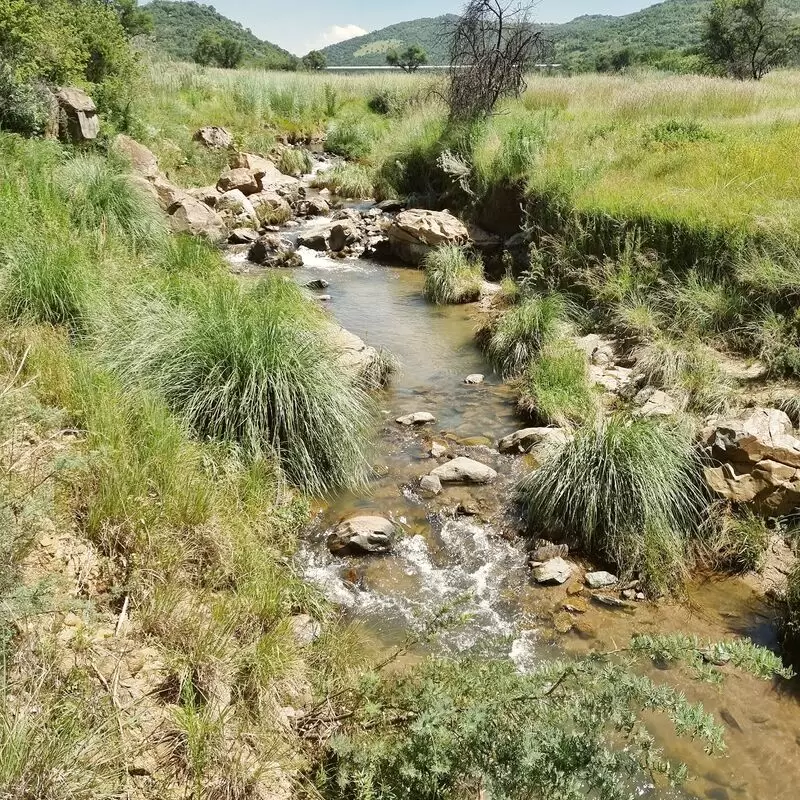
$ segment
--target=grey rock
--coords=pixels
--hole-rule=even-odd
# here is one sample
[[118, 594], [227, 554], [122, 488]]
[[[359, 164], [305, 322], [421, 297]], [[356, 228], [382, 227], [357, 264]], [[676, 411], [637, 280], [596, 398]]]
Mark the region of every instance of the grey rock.
[[319, 252], [324, 252], [328, 250], [328, 239], [325, 233], [317, 232], [298, 236], [297, 243], [299, 247], [304, 247]]
[[311, 645], [320, 637], [322, 630], [320, 623], [307, 614], [299, 614], [291, 617], [289, 622], [296, 642], [300, 647], [306, 647]]
[[385, 554], [391, 551], [393, 539], [396, 533], [396, 527], [391, 521], [382, 517], [372, 516], [361, 516], [351, 518], [341, 523], [328, 538], [328, 546], [331, 552], [335, 555]]
[[340, 223], [335, 225], [331, 228], [329, 240], [329, 246], [332, 252], [340, 252], [350, 245], [358, 241], [358, 232], [355, 227], [347, 223]]
[[465, 457], [458, 457], [434, 469], [430, 474], [437, 477], [444, 483], [458, 482], [482, 484], [492, 483], [497, 477], [497, 472], [489, 466]]
[[259, 180], [253, 172], [247, 169], [241, 168], [230, 169], [222, 173], [217, 183], [217, 188], [220, 192], [225, 193], [234, 190], [239, 190], [246, 196], [258, 193], [262, 187]]
[[416, 412], [396, 418], [396, 423], [406, 426], [429, 424], [435, 422], [435, 416], [428, 412]]
[[307, 282], [305, 285], [306, 288], [314, 290], [322, 290], [328, 288], [330, 284], [327, 280], [320, 278]]
[[198, 142], [211, 149], [227, 149], [233, 145], [233, 137], [225, 128], [217, 126], [206, 126], [197, 131], [193, 137], [193, 141]]
[[420, 493], [425, 497], [434, 497], [438, 495], [442, 492], [442, 483], [438, 477], [431, 475], [426, 475], [420, 479]]
[[620, 580], [614, 575], [605, 571], [599, 571], [586, 574], [585, 579], [586, 585], [593, 589], [599, 589], [606, 588], [617, 585]]
[[229, 243], [234, 244], [249, 244], [259, 240], [259, 233], [251, 228], [237, 228], [231, 232], [228, 238]]
[[557, 545], [545, 540], [540, 540], [537, 544], [536, 548], [529, 554], [529, 561], [536, 563], [543, 563], [551, 560], [555, 558], [566, 558], [569, 553], [569, 546], [565, 544], [561, 544]]
[[592, 599], [596, 602], [602, 605], [613, 608], [627, 608], [628, 604], [624, 601], [610, 595], [599, 595], [592, 595]]
[[393, 199], [388, 199], [377, 203], [376, 208], [380, 211], [386, 213], [395, 213], [401, 211], [405, 205], [402, 201]]
[[125, 134], [118, 134], [112, 142], [112, 150], [123, 157], [130, 165], [134, 172], [146, 178], [155, 178], [159, 173], [158, 160], [151, 150]]
[[499, 451], [505, 454], [530, 452], [540, 447], [554, 449], [563, 446], [568, 440], [567, 434], [559, 428], [526, 428], [509, 435], [500, 440], [498, 444]]
[[212, 209], [200, 201], [187, 195], [179, 202], [169, 209], [170, 223], [173, 231], [177, 233], [184, 233], [196, 236], [201, 236], [215, 242], [224, 238], [227, 232], [223, 219]]
[[296, 268], [302, 266], [302, 258], [294, 249], [290, 242], [284, 239], [277, 234], [267, 234], [252, 244], [248, 252], [248, 260], [266, 267], [277, 268]]
[[62, 139], [77, 143], [95, 140], [99, 134], [100, 128], [100, 122], [95, 104], [91, 98], [83, 90], [72, 87], [63, 87], [55, 95], [60, 115], [59, 135]]
[[430, 449], [430, 454], [432, 457], [437, 459], [445, 456], [448, 452], [448, 448], [444, 445], [438, 442], [433, 442]]
[[570, 579], [575, 570], [575, 566], [562, 558], [558, 557], [550, 560], [534, 568], [533, 573], [534, 580], [538, 583], [543, 584], [564, 584]]
[[465, 377], [464, 383], [468, 385], [478, 385], [483, 384], [485, 379], [484, 375], [480, 374], [473, 374]]

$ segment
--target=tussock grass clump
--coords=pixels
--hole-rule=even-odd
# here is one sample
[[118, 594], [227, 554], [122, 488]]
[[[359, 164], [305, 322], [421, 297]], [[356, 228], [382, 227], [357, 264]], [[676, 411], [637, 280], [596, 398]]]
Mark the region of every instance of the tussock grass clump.
[[788, 578], [785, 600], [786, 600], [786, 613], [785, 628], [787, 636], [794, 647], [800, 646], [800, 564], [799, 562]]
[[86, 251], [63, 230], [55, 230], [40, 238], [32, 238], [14, 242], [7, 247], [2, 258], [5, 263], [0, 266], [0, 308], [6, 319], [68, 326], [75, 331], [82, 331], [87, 324], [94, 292], [97, 284], [97, 276], [89, 261]]
[[576, 537], [585, 552], [608, 563], [626, 577], [639, 576], [652, 592], [678, 589], [687, 573], [688, 544], [701, 520], [706, 501], [699, 478], [699, 460], [687, 431], [678, 427], [617, 415], [579, 429], [561, 451], [521, 481], [517, 491], [532, 533], [560, 531], [563, 535]]
[[310, 173], [314, 164], [308, 151], [302, 148], [286, 148], [281, 153], [277, 163], [277, 167], [283, 174], [298, 177]]
[[559, 337], [567, 321], [575, 316], [575, 308], [569, 300], [559, 293], [544, 296], [538, 295], [527, 297], [500, 316], [479, 333], [487, 356], [496, 370], [505, 378], [516, 376], [523, 372], [544, 347]]
[[95, 156], [77, 156], [56, 171], [55, 182], [66, 193], [74, 223], [84, 231], [115, 236], [137, 249], [163, 242], [168, 231], [163, 215], [155, 200], [112, 161]]
[[167, 275], [178, 277], [193, 277], [200, 278], [222, 273], [223, 262], [220, 253], [216, 248], [201, 237], [180, 234], [170, 237], [164, 247], [159, 250], [156, 266]]
[[368, 199], [374, 195], [374, 184], [372, 174], [368, 168], [359, 164], [339, 164], [318, 174], [311, 183], [316, 188], [326, 188], [334, 194], [346, 198]]
[[455, 304], [472, 302], [479, 299], [484, 279], [483, 266], [481, 259], [468, 253], [464, 248], [457, 245], [442, 245], [426, 256], [423, 265], [426, 275], [424, 292], [427, 298], [438, 305]]
[[711, 529], [709, 536], [701, 539], [698, 545], [700, 559], [713, 569], [741, 573], [760, 570], [764, 563], [771, 536], [766, 520], [747, 510], [737, 514], [722, 509], [717, 521], [710, 525]]
[[545, 425], [553, 424], [566, 427], [588, 421], [595, 415], [598, 409], [596, 397], [590, 385], [588, 373], [588, 360], [584, 354], [567, 341], [559, 341], [550, 345], [528, 366], [519, 384], [520, 393], [518, 404], [522, 411]]
[[363, 159], [369, 155], [382, 132], [382, 125], [376, 121], [371, 123], [368, 119], [349, 117], [334, 122], [329, 128], [325, 143], [325, 151], [355, 161]]
[[294, 284], [277, 277], [266, 280], [254, 291], [245, 291], [232, 281], [220, 280], [188, 286], [176, 305], [158, 299], [138, 298], [106, 319], [102, 339], [104, 362], [125, 381], [155, 390], [199, 435], [240, 444], [251, 457], [265, 452], [274, 455], [291, 481], [313, 494], [361, 483], [367, 474], [365, 432], [371, 420], [371, 401], [338, 364], [339, 354], [326, 341], [325, 320]]

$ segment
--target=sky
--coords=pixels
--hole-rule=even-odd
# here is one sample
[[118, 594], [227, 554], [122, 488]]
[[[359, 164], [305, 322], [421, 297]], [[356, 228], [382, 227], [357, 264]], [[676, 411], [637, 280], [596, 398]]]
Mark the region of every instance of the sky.
[[[200, 0], [213, 6], [222, 14], [241, 23], [260, 38], [270, 41], [298, 55], [399, 22], [457, 12], [464, 6], [464, 0], [400, 0], [394, 3], [382, 0], [244, 0]], [[534, 15], [541, 22], [563, 22], [584, 14], [622, 14], [634, 12], [659, 0], [560, 0], [540, 0]]]

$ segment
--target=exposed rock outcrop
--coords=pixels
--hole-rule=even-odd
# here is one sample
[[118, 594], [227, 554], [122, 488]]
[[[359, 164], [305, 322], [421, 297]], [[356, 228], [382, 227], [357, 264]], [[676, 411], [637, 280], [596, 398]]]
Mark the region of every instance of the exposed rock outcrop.
[[233, 146], [233, 135], [223, 127], [215, 126], [206, 126], [197, 131], [193, 137], [193, 141], [197, 142], [211, 149], [227, 149]]
[[302, 259], [289, 241], [283, 238], [278, 234], [266, 234], [252, 244], [248, 252], [248, 260], [259, 265], [272, 268], [294, 268], [302, 266]]
[[201, 236], [215, 242], [224, 239], [227, 234], [227, 229], [224, 221], [220, 215], [199, 200], [187, 195], [169, 209], [170, 223], [174, 233], [184, 233], [196, 236]]
[[412, 209], [398, 214], [389, 229], [388, 235], [392, 252], [397, 258], [410, 265], [418, 265], [433, 248], [445, 244], [466, 244], [469, 240], [469, 233], [465, 225], [456, 217], [445, 211], [433, 211], [418, 209]]
[[97, 138], [100, 129], [96, 106], [93, 100], [83, 90], [72, 87], [62, 87], [56, 94], [60, 119], [59, 134], [62, 139], [77, 143], [92, 141]]

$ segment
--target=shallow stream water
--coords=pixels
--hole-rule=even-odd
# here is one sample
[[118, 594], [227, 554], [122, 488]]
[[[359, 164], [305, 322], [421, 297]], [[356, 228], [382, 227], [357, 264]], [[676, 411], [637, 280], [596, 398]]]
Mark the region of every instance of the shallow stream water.
[[[520, 668], [553, 655], [622, 648], [636, 632], [687, 632], [714, 639], [746, 634], [761, 644], [777, 646], [775, 615], [741, 580], [713, 581], [692, 585], [687, 602], [677, 605], [639, 605], [633, 610], [617, 610], [591, 605], [568, 635], [556, 634], [553, 622], [562, 609], [566, 591], [532, 585], [517, 522], [508, 507], [514, 482], [526, 468], [525, 458], [500, 456], [484, 447], [525, 425], [515, 414], [512, 394], [494, 378], [473, 341], [478, 315], [473, 307], [433, 307], [422, 298], [423, 275], [417, 270], [381, 266], [362, 260], [336, 260], [303, 250], [305, 266], [291, 274], [300, 285], [321, 277], [329, 282], [327, 308], [340, 324], [374, 347], [389, 349], [398, 360], [400, 369], [378, 400], [384, 419], [375, 441], [376, 479], [363, 495], [343, 494], [322, 503], [297, 557], [306, 578], [368, 628], [381, 646], [394, 646], [427, 615], [449, 602], [466, 597], [467, 625], [444, 635], [439, 645], [446, 651], [478, 650], [512, 658]], [[800, 797], [800, 708], [793, 685], [765, 683], [732, 672], [722, 688], [697, 683], [680, 670], [661, 671], [652, 666], [651, 672], [705, 705], [726, 728], [729, 752], [725, 758], [708, 758], [699, 745], [676, 739], [667, 724], [653, 722], [668, 756], [685, 762], [694, 778], [681, 792], [642, 785], [637, 796], [662, 799], [679, 797], [712, 800], [790, 800]], [[327, 534], [340, 519], [362, 513], [390, 517], [403, 531], [393, 554], [382, 558], [332, 558], [326, 547]], [[415, 491], [416, 481], [435, 466], [428, 453], [432, 439], [495, 467], [501, 476], [492, 487], [448, 488], [435, 500], [422, 500]], [[437, 423], [413, 431], [395, 424], [395, 417], [417, 411], [431, 411]], [[471, 373], [486, 374], [485, 384], [468, 386], [463, 379]]]

